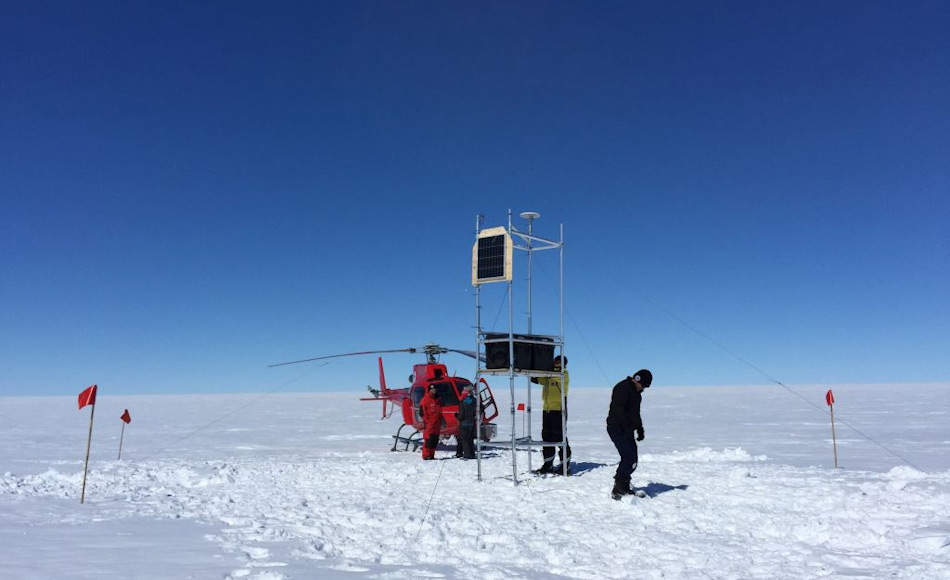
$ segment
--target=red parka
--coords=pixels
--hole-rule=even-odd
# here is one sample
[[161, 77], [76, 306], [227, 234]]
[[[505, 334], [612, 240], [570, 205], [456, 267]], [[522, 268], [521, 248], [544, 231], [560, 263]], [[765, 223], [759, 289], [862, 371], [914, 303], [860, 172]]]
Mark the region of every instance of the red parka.
[[429, 391], [422, 399], [420, 403], [420, 410], [424, 423], [424, 431], [426, 435], [439, 434], [443, 423], [442, 406], [441, 402], [433, 391]]

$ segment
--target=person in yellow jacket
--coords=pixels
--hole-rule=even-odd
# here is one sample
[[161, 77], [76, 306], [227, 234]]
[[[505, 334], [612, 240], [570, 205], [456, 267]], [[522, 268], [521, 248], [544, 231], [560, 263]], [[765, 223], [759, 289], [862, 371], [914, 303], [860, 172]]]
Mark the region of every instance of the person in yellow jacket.
[[[553, 377], [532, 377], [531, 382], [542, 385], [541, 395], [543, 404], [541, 437], [544, 442], [559, 442], [564, 438], [566, 453], [565, 457], [564, 448], [549, 446], [543, 447], [544, 464], [534, 472], [541, 474], [548, 473], [563, 473], [563, 467], [554, 468], [555, 449], [558, 449], [560, 459], [563, 465], [565, 461], [569, 466], [571, 458], [571, 449], [566, 439], [563, 435], [562, 424], [562, 409], [561, 376]], [[568, 360], [566, 356], [557, 356], [553, 361], [554, 372], [561, 372], [563, 363], [563, 392], [564, 402], [563, 417], [565, 424], [567, 419], [567, 402], [569, 375], [566, 368]]]

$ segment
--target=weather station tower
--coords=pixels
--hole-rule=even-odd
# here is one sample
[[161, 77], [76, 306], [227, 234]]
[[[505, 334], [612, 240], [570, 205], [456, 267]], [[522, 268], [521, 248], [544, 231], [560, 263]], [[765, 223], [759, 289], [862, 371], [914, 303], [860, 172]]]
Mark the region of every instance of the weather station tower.
[[[476, 383], [486, 375], [508, 376], [510, 395], [511, 436], [509, 444], [491, 446], [509, 449], [511, 453], [513, 483], [519, 484], [518, 451], [527, 451], [527, 469], [530, 474], [533, 448], [545, 446], [559, 447], [564, 452], [567, 438], [565, 417], [562, 413], [562, 438], [560, 442], [534, 440], [531, 436], [531, 378], [559, 377], [564, 385], [565, 366], [558, 371], [554, 371], [555, 350], [560, 355], [564, 355], [564, 292], [563, 223], [559, 228], [559, 240], [547, 239], [534, 234], [534, 223], [541, 215], [527, 210], [519, 215], [528, 222], [524, 232], [512, 223], [512, 210], [508, 210], [508, 225], [482, 229], [482, 216], [476, 217], [476, 239], [472, 252], [472, 283], [475, 289], [476, 337], [476, 350], [479, 355], [476, 361]], [[554, 249], [557, 256], [558, 277], [557, 286], [557, 334], [551, 335], [533, 334], [532, 263], [535, 253]], [[504, 287], [503, 306], [507, 305], [507, 330], [485, 330], [482, 325], [482, 292], [488, 293], [491, 284]], [[525, 332], [515, 331], [514, 300], [514, 287], [515, 251], [525, 254], [527, 313]], [[522, 437], [517, 436], [516, 381], [519, 377], [525, 377], [526, 391]], [[482, 441], [480, 431], [476, 436], [477, 450], [478, 480], [482, 478], [482, 449], [490, 446]], [[561, 389], [561, 409], [565, 408], [565, 392]], [[563, 475], [569, 474], [566, 460], [562, 465]], [[482, 400], [477, 399], [479, 417]]]

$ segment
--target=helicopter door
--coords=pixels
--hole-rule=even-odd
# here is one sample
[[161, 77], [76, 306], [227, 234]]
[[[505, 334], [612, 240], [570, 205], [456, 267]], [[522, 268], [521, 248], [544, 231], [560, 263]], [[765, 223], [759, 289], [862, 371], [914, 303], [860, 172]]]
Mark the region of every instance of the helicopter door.
[[494, 419], [498, 414], [497, 406], [492, 393], [487, 383], [484, 378], [479, 378], [479, 388], [478, 390], [481, 401], [480, 405], [483, 413], [483, 421], [488, 422]]
[[443, 415], [440, 428], [445, 429], [447, 426], [445, 416], [445, 412], [452, 412], [452, 408], [458, 410], [459, 401], [458, 396], [452, 383], [450, 382], [435, 382], [436, 391], [443, 408]]
[[453, 406], [457, 407], [459, 403], [459, 399], [455, 389], [451, 382], [440, 382], [436, 384], [436, 391], [443, 407]]
[[411, 389], [411, 396], [412, 410], [414, 421], [420, 423], [423, 421], [420, 410], [421, 401], [424, 396], [425, 390], [423, 386], [418, 386]]

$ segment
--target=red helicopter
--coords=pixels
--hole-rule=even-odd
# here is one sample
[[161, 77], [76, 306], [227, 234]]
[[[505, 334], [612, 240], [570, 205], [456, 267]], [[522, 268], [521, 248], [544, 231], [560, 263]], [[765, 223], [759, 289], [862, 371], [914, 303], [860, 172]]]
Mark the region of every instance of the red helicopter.
[[[449, 376], [446, 366], [438, 361], [438, 355], [450, 352], [458, 353], [474, 358], [479, 358], [475, 352], [448, 348], [433, 344], [428, 344], [421, 348], [368, 351], [330, 355], [270, 365], [274, 367], [333, 358], [374, 354], [423, 352], [427, 357], [427, 363], [413, 365], [413, 374], [409, 377], [411, 385], [404, 388], [387, 388], [383, 366], [382, 357], [378, 357], [379, 373], [379, 389], [367, 387], [373, 397], [359, 399], [363, 401], [382, 401], [382, 418], [389, 418], [397, 407], [401, 407], [403, 423], [394, 436], [392, 451], [397, 451], [401, 445], [403, 450], [417, 450], [422, 442], [421, 432], [424, 427], [419, 406], [428, 386], [434, 383], [443, 406], [443, 423], [440, 436], [443, 440], [456, 436], [458, 432], [458, 422], [456, 416], [464, 388], [473, 384], [468, 380], [457, 376]], [[498, 409], [491, 390], [484, 378], [480, 378], [477, 390], [482, 413], [480, 429], [481, 439], [488, 443], [497, 433], [497, 425], [491, 422], [498, 414]], [[413, 430], [408, 436], [401, 433], [407, 426]]]

